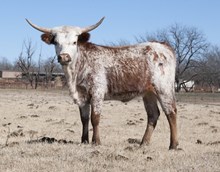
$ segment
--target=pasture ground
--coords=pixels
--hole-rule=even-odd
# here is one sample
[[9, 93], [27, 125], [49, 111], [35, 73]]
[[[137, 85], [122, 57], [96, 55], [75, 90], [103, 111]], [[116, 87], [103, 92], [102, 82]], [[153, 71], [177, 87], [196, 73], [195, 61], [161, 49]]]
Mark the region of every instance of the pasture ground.
[[[140, 98], [131, 101], [127, 103], [123, 103], [116, 101], [105, 101], [103, 108], [103, 112], [101, 117], [100, 130], [102, 145], [98, 146], [80, 144], [81, 130], [81, 125], [78, 107], [72, 103], [67, 91], [60, 90], [56, 91], [14, 90], [0, 89], [0, 171], [9, 172], [26, 172], [51, 171], [55, 172], [96, 171], [172, 171], [194, 171], [207, 172], [220, 171], [220, 94], [190, 93], [183, 93], [177, 94], [178, 126], [179, 144], [179, 150], [169, 151], [169, 132], [168, 123], [162, 111], [150, 145], [145, 147], [139, 147], [139, 143], [144, 133], [146, 127], [147, 119], [143, 104]], [[92, 133], [90, 124], [90, 141]]]

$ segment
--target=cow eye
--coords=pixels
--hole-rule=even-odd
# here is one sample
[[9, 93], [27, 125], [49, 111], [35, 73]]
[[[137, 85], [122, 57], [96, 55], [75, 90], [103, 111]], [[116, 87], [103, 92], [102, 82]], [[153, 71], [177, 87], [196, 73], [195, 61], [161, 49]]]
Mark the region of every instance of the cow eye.
[[72, 43], [74, 44], [75, 45], [76, 45], [76, 41]]
[[58, 44], [57, 40], [54, 39], [53, 44], [56, 45]]

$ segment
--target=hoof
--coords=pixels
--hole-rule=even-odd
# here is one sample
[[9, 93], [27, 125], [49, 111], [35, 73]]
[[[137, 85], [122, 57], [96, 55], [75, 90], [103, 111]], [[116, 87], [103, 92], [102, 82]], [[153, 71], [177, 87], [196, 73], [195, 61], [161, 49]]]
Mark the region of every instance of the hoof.
[[83, 144], [89, 144], [89, 141], [85, 140], [85, 141], [80, 142]]
[[178, 143], [174, 144], [173, 144], [169, 146], [169, 150], [178, 150], [177, 146], [178, 148]]
[[150, 144], [150, 143], [146, 141], [142, 141], [140, 144], [140, 147], [149, 146]]
[[92, 145], [99, 146], [97, 145], [101, 145], [101, 142], [99, 141], [92, 141]]

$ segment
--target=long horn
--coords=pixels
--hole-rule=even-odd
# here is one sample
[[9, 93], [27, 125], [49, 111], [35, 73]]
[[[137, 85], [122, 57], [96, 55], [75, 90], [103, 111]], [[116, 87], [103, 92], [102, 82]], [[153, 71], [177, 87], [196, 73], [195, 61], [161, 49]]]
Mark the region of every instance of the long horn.
[[81, 29], [82, 33], [88, 32], [95, 29], [96, 28], [102, 23], [105, 17], [103, 17], [99, 22], [94, 25], [86, 27]]
[[47, 33], [51, 33], [52, 30], [47, 28], [40, 27], [32, 23], [27, 19], [26, 20], [32, 27], [41, 32]]

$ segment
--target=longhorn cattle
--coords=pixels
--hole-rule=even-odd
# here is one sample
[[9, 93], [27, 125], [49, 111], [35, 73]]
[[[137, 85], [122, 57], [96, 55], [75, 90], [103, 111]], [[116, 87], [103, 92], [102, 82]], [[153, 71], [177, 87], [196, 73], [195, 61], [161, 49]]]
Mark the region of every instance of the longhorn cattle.
[[82, 143], [89, 143], [89, 137], [88, 127], [91, 110], [91, 121], [93, 129], [92, 143], [96, 144], [100, 144], [99, 125], [102, 105], [104, 100], [119, 100], [124, 102], [132, 99], [137, 96], [142, 96], [144, 104], [148, 117], [148, 121], [145, 133], [142, 139], [141, 145], [145, 145], [149, 144], [152, 133], [156, 126], [160, 112], [157, 103], [158, 100], [169, 122], [170, 132], [170, 149], [176, 149], [178, 144], [177, 135], [176, 112], [177, 114], [175, 98], [174, 86], [176, 59], [173, 50], [168, 44], [161, 42], [149, 42], [128, 46], [114, 47], [98, 45], [88, 42], [90, 37], [89, 32], [98, 27], [104, 19], [103, 17], [99, 22], [94, 25], [84, 28], [69, 26], [64, 26], [52, 28], [39, 27], [28, 20], [27, 21], [32, 27], [42, 32], [41, 39], [48, 44], [54, 44], [59, 63], [61, 64], [67, 80], [70, 93], [74, 101], [79, 107], [82, 125]]

